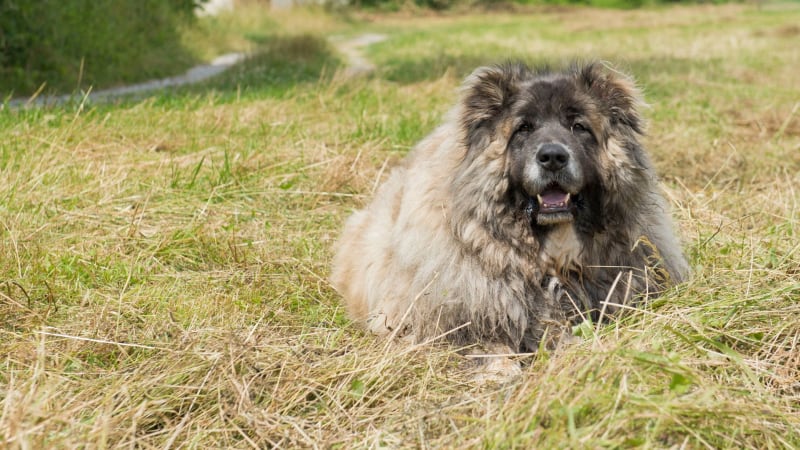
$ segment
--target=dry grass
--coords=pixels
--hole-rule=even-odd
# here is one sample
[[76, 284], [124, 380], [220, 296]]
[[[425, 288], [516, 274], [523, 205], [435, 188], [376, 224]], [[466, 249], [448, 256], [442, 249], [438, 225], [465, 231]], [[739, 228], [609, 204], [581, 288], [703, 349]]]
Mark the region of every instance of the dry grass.
[[[302, 45], [276, 45], [267, 33], [266, 52], [241, 72], [209, 85], [139, 102], [0, 113], [0, 395], [0, 446], [13, 448], [134, 447], [375, 448], [379, 447], [590, 448], [794, 448], [800, 446], [800, 248], [798, 241], [798, 187], [800, 183], [800, 91], [794, 70], [800, 63], [794, 40], [800, 11], [737, 5], [659, 11], [605, 12], [574, 10], [531, 16], [429, 17], [402, 29], [405, 18], [378, 16], [352, 26], [388, 33], [391, 39], [375, 47], [373, 57], [387, 67], [371, 79], [347, 80], [337, 75], [327, 48], [302, 38]], [[410, 347], [378, 341], [349, 325], [327, 280], [331, 245], [349, 211], [366, 201], [375, 184], [414, 142], [434, 127], [452, 100], [460, 78], [472, 65], [507, 55], [557, 60], [600, 50], [604, 58], [620, 60], [638, 77], [652, 106], [649, 145], [667, 186], [695, 273], [693, 280], [615, 323], [583, 332], [583, 341], [558, 353], [527, 358], [524, 376], [513, 384], [480, 386], [473, 382], [469, 364], [451, 348], [440, 345]], [[305, 76], [292, 78], [283, 65], [312, 58], [324, 61]], [[324, 31], [351, 32], [348, 24], [323, 16]], [[273, 55], [286, 47], [308, 55]], [[539, 47], [547, 52], [533, 57], [526, 53]]]

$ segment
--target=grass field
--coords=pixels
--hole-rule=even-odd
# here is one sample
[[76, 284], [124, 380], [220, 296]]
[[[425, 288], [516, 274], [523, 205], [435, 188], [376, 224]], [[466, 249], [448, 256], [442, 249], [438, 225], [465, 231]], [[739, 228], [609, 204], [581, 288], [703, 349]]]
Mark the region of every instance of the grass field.
[[[768, 3], [757, 5], [700, 6], [627, 11], [556, 9], [526, 14], [329, 16], [316, 11], [272, 18], [249, 9], [232, 18], [206, 19], [203, 45], [209, 53], [247, 47], [259, 52], [251, 60], [208, 84], [114, 104], [73, 104], [47, 109], [0, 111], [0, 448], [397, 448], [800, 448], [800, 77], [800, 6]], [[512, 57], [532, 62], [600, 57], [635, 75], [650, 105], [648, 147], [663, 178], [695, 274], [693, 279], [613, 323], [583, 332], [584, 340], [560, 353], [527, 358], [523, 378], [505, 385], [475, 384], [469, 364], [448, 346], [407, 347], [375, 340], [349, 323], [327, 279], [333, 243], [347, 214], [367, 201], [379, 180], [437, 123], [454, 100], [461, 78], [476, 66]], [[353, 35], [365, 31], [386, 33], [389, 39], [368, 49], [379, 70], [368, 78], [348, 79], [326, 38], [328, 34]]]

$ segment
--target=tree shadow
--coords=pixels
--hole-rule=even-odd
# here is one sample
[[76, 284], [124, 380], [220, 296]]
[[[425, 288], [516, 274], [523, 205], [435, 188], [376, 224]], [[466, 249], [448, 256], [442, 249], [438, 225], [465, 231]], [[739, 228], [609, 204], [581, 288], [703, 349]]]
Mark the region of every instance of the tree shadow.
[[385, 80], [405, 84], [411, 84], [424, 81], [436, 80], [449, 73], [453, 74], [459, 77], [464, 77], [478, 67], [499, 62], [488, 55], [457, 55], [442, 53], [436, 56], [410, 59], [394, 59], [377, 68], [375, 75]]
[[342, 64], [327, 40], [315, 35], [302, 34], [302, 35], [255, 35], [247, 37], [259, 46], [253, 54], [248, 55], [244, 61], [233, 66], [220, 75], [201, 83], [181, 88], [175, 91], [175, 95], [190, 95], [212, 91], [225, 95], [234, 94], [238, 96], [256, 95], [261, 96], [280, 97], [286, 94], [292, 87], [308, 83], [315, 83], [334, 73]]
[[385, 80], [405, 84], [436, 80], [449, 73], [461, 78], [465, 77], [478, 67], [503, 63], [509, 61], [520, 61], [532, 67], [537, 66], [548, 65], [554, 68], [564, 67], [573, 62], [585, 62], [593, 60], [609, 61], [611, 65], [617, 69], [632, 75], [637, 79], [646, 83], [648, 78], [655, 75], [662, 76], [680, 77], [690, 73], [714, 71], [720, 67], [721, 60], [699, 60], [684, 58], [666, 57], [631, 59], [621, 55], [600, 56], [593, 58], [582, 55], [568, 55], [554, 59], [542, 57], [521, 57], [514, 55], [500, 56], [488, 53], [455, 54], [442, 51], [438, 55], [413, 58], [398, 58], [387, 62], [378, 68], [375, 75]]

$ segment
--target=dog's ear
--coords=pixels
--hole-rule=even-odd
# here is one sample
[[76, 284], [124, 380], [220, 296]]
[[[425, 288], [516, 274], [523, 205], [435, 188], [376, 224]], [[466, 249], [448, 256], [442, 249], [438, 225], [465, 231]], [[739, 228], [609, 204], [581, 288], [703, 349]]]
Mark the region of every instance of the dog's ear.
[[519, 91], [521, 82], [529, 75], [530, 71], [523, 63], [507, 63], [502, 65], [478, 68], [471, 75], [466, 78], [462, 88], [461, 115], [460, 120], [464, 133], [466, 144], [469, 149], [483, 149], [490, 143], [494, 136], [496, 126], [509, 109]]
[[623, 125], [628, 127], [636, 133], [641, 134], [643, 130], [643, 122], [637, 109], [644, 104], [640, 92], [636, 87], [631, 77], [615, 70], [603, 64], [595, 62], [577, 69], [577, 75], [581, 84], [586, 88], [590, 95], [596, 99], [613, 126]]

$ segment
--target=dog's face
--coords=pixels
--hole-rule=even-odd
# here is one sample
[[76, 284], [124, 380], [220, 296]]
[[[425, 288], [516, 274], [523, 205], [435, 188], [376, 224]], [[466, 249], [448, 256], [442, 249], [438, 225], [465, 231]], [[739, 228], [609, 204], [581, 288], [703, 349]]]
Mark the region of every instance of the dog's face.
[[462, 120], [471, 157], [493, 142], [505, 144], [506, 170], [510, 188], [510, 200], [521, 208], [533, 226], [545, 227], [580, 220], [582, 215], [596, 221], [605, 208], [603, 201], [610, 191], [621, 188], [620, 182], [636, 176], [636, 168], [647, 164], [635, 136], [641, 132], [637, 111], [638, 95], [629, 79], [594, 64], [558, 72], [546, 70], [534, 71], [520, 65], [480, 69], [468, 79]]
[[528, 212], [538, 225], [550, 225], [574, 221], [576, 205], [582, 201], [584, 187], [594, 181], [595, 174], [590, 169], [598, 164], [594, 157], [598, 151], [598, 141], [586, 103], [577, 94], [574, 84], [564, 77], [551, 80], [536, 80], [526, 86], [520, 100], [513, 107], [511, 118], [514, 130], [508, 143], [509, 173], [512, 183], [527, 201]]

